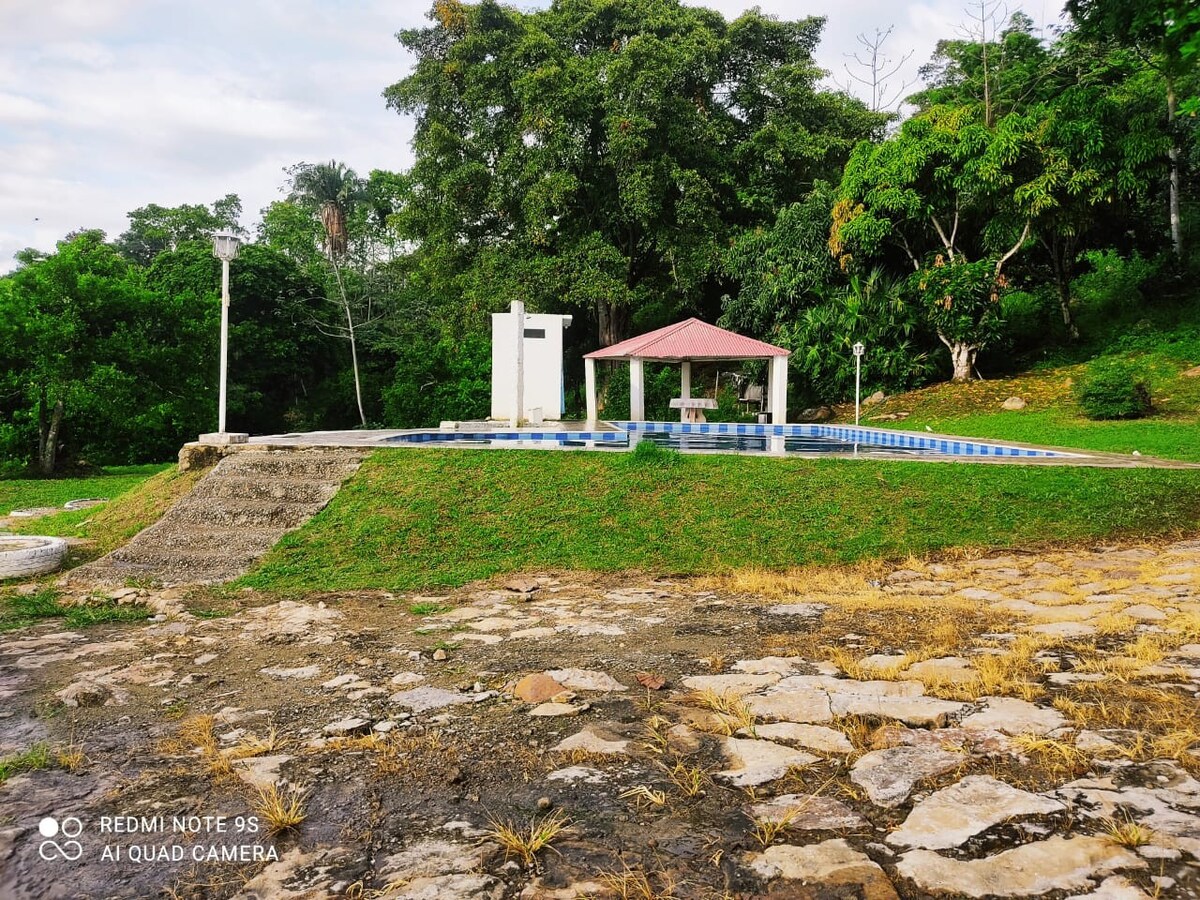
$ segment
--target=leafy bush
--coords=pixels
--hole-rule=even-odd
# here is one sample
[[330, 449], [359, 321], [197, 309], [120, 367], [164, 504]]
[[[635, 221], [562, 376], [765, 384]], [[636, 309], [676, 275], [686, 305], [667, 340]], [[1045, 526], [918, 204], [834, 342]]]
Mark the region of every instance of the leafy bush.
[[1076, 386], [1076, 398], [1088, 418], [1100, 420], [1109, 419], [1130, 419], [1143, 417], [1151, 412], [1152, 406], [1150, 390], [1147, 381], [1137, 368], [1125, 362], [1099, 360], [1089, 365], [1086, 373]]
[[1148, 283], [1156, 277], [1161, 267], [1158, 261], [1143, 257], [1135, 251], [1127, 259], [1114, 249], [1088, 251], [1083, 255], [1090, 270], [1076, 277], [1072, 283], [1072, 292], [1081, 306], [1094, 308], [1098, 311], [1109, 311], [1124, 308], [1138, 308], [1146, 299], [1144, 291]]

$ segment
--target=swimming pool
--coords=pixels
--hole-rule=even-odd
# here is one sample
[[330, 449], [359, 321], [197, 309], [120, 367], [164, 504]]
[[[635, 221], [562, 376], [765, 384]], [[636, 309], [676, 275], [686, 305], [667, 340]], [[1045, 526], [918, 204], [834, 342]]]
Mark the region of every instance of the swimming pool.
[[538, 448], [627, 450], [643, 439], [686, 452], [772, 453], [791, 456], [844, 455], [1035, 459], [1083, 458], [1085, 454], [953, 437], [856, 426], [812, 424], [767, 425], [762, 424], [649, 422], [613, 421], [606, 430], [559, 430], [511, 429], [444, 431], [433, 430], [402, 433], [384, 437], [384, 443], [491, 448]]

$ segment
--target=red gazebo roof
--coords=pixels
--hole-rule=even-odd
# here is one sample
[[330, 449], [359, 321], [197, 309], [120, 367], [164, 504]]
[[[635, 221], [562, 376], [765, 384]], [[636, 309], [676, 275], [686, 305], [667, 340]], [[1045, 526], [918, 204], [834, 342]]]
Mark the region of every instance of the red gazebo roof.
[[767, 358], [791, 355], [788, 350], [729, 331], [693, 318], [587, 353], [584, 358], [599, 359], [622, 359], [637, 358], [664, 361], [702, 360], [738, 360]]

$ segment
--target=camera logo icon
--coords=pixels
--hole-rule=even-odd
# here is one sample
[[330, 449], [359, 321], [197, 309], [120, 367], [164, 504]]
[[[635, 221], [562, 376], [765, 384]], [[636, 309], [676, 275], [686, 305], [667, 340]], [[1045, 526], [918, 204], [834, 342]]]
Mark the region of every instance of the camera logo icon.
[[[81, 820], [73, 816], [67, 816], [60, 821], [52, 817], [45, 817], [38, 823], [38, 830], [41, 836], [46, 839], [39, 844], [38, 853], [43, 860], [50, 861], [60, 858], [67, 861], [76, 861], [83, 855], [83, 845], [76, 839], [83, 832], [83, 825]], [[65, 838], [61, 843], [54, 839], [58, 837]]]

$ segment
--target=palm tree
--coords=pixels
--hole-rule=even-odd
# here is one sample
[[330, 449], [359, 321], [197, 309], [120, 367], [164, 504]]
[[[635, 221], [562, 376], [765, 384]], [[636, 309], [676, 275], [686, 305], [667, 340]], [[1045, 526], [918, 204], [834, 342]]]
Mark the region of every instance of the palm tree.
[[324, 231], [324, 251], [334, 274], [340, 301], [347, 322], [343, 334], [350, 344], [357, 405], [362, 425], [367, 426], [362, 399], [354, 318], [342, 275], [341, 266], [349, 247], [347, 221], [354, 206], [365, 194], [364, 184], [354, 171], [336, 160], [331, 160], [327, 163], [310, 164], [302, 163], [292, 170], [292, 190], [290, 196], [292, 201], [315, 210]]

